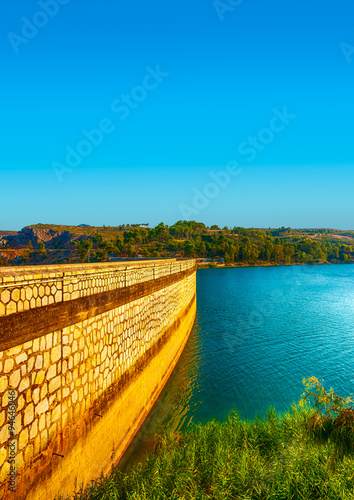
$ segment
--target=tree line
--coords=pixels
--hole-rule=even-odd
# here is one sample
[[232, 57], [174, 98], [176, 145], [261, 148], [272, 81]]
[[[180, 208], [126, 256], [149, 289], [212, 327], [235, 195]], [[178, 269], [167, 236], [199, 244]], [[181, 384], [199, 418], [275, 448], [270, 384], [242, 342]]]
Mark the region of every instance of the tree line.
[[227, 265], [286, 264], [297, 263], [352, 262], [354, 255], [354, 238], [354, 231], [340, 232], [326, 229], [296, 230], [284, 227], [276, 229], [264, 230], [238, 227], [222, 229], [215, 225], [209, 227], [204, 224], [193, 221], [179, 221], [171, 226], [161, 223], [153, 228], [138, 226], [122, 229], [115, 238], [103, 237], [102, 233], [98, 231], [87, 237], [76, 242], [72, 242], [72, 246], [79, 261], [107, 261], [110, 256], [125, 257], [190, 257], [204, 259], [223, 259]]

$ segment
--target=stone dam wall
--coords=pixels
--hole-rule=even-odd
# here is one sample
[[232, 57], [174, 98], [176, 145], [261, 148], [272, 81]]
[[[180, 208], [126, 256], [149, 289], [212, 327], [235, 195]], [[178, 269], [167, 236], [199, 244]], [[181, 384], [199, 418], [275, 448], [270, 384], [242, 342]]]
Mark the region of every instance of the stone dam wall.
[[182, 352], [194, 322], [196, 309], [196, 266], [194, 260], [162, 260], [128, 263], [86, 264], [61, 266], [0, 268], [0, 499], [53, 499], [57, 494], [70, 495], [81, 486], [109, 471], [119, 460], [156, 400]]

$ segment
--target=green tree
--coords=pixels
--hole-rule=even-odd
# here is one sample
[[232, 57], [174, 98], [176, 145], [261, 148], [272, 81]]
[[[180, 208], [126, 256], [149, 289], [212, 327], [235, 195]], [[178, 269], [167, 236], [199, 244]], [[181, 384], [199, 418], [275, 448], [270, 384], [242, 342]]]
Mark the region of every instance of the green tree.
[[185, 256], [188, 257], [193, 257], [195, 254], [195, 247], [194, 243], [190, 240], [186, 240], [183, 247]]
[[40, 254], [43, 259], [46, 258], [47, 254], [45, 245], [43, 241], [39, 242], [39, 244]]
[[154, 230], [154, 234], [155, 238], [159, 241], [166, 241], [170, 238], [169, 227], [162, 222], [156, 226]]
[[294, 254], [295, 251], [294, 246], [290, 245], [286, 245], [284, 248], [284, 260], [286, 263], [290, 263]]
[[204, 241], [201, 241], [196, 248], [197, 255], [200, 257], [205, 257], [207, 252], [207, 250], [206, 245]]
[[90, 253], [93, 243], [91, 239], [85, 239], [75, 242], [75, 245], [79, 252], [80, 258], [80, 262], [90, 261]]

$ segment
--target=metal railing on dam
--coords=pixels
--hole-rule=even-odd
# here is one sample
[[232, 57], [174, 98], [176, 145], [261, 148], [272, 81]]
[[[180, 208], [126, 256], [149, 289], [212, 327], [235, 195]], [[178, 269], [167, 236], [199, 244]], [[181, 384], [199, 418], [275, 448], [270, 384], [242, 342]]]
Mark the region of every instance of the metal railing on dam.
[[1, 268], [0, 276], [0, 498], [52, 499], [57, 494], [72, 494], [74, 489], [107, 472], [117, 463], [152, 406], [181, 354], [194, 322], [196, 307], [196, 266], [194, 260], [171, 260], [37, 267]]

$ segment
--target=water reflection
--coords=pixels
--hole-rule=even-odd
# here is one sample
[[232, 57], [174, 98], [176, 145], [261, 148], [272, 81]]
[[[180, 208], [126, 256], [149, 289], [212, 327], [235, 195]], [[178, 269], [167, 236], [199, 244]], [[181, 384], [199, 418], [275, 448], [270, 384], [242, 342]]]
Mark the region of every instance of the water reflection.
[[186, 347], [162, 394], [135, 441], [134, 461], [145, 455], [145, 451], [153, 449], [155, 436], [161, 427], [169, 425], [176, 431], [191, 422], [205, 422], [214, 418], [222, 421], [232, 409], [237, 409], [242, 418], [251, 419], [259, 414], [264, 415], [271, 404], [280, 412], [287, 410], [292, 403], [298, 402], [303, 391], [302, 379], [311, 375], [323, 380], [326, 388], [332, 387], [339, 395], [346, 396], [353, 392], [354, 380], [354, 266], [335, 266], [304, 266], [261, 268], [207, 269], [197, 271], [198, 317]]
[[122, 459], [119, 465], [123, 469], [128, 465], [143, 461], [147, 453], [153, 451], [157, 442], [157, 437], [162, 430], [168, 427], [176, 433], [184, 426], [188, 426], [193, 419], [193, 415], [201, 403], [201, 378], [203, 362], [200, 323], [198, 315], [184, 350], [174, 370], [159, 397]]

